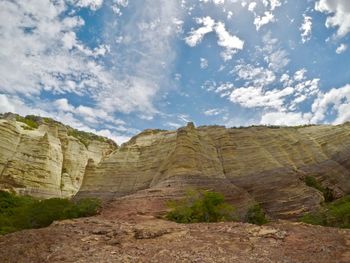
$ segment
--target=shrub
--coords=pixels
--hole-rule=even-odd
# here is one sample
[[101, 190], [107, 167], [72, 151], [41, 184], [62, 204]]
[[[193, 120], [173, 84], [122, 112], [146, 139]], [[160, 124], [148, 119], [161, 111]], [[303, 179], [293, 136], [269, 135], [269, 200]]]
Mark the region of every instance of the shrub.
[[224, 197], [222, 194], [216, 192], [200, 190], [200, 191], [191, 190], [187, 192], [186, 197], [180, 200], [176, 201], [170, 201], [166, 204], [172, 209], [166, 214], [166, 219], [180, 223], [212, 222], [225, 221], [232, 221], [237, 219], [234, 212], [234, 207], [229, 204], [225, 202]]
[[316, 225], [320, 225], [333, 227], [346, 228], [350, 228], [350, 194], [333, 202], [325, 204], [321, 209], [315, 212], [309, 213], [305, 215], [301, 218], [301, 221], [307, 223]]
[[90, 216], [95, 215], [99, 210], [101, 206], [100, 201], [97, 199], [88, 198], [73, 202], [67, 199], [54, 198], [43, 200], [39, 200], [29, 197], [23, 196], [19, 196], [5, 192], [0, 191], [0, 234], [4, 234], [24, 229], [45, 227], [50, 225], [53, 221], [58, 220]]
[[30, 126], [24, 129], [34, 129], [38, 128], [39, 125], [36, 119], [35, 120], [35, 116], [29, 115], [25, 117], [17, 116], [16, 115], [16, 120], [23, 123], [28, 124], [26, 125]]
[[268, 221], [267, 219], [264, 211], [258, 203], [250, 208], [249, 209], [246, 215], [245, 220], [249, 223], [253, 224], [262, 225], [268, 223]]
[[334, 200], [332, 190], [328, 188], [324, 188], [316, 179], [315, 177], [311, 176], [306, 176], [304, 179], [305, 184], [310, 187], [314, 188], [319, 191], [322, 192], [323, 196], [324, 196], [325, 202], [330, 202]]

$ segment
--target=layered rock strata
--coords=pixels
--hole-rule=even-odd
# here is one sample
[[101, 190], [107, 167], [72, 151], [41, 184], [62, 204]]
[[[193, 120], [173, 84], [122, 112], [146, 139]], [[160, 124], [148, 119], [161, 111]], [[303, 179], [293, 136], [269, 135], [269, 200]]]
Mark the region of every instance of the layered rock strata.
[[305, 184], [304, 180], [305, 176], [312, 176], [332, 192], [335, 198], [342, 196], [350, 192], [350, 124], [335, 126], [279, 127], [269, 127], [233, 128], [229, 129], [219, 126], [204, 126], [196, 128], [191, 123], [175, 131], [147, 130], [136, 136], [98, 164], [92, 161], [88, 164], [81, 189], [77, 194], [77, 198], [89, 196], [112, 198], [126, 195], [148, 188], [166, 192], [170, 189], [176, 189], [181, 192], [188, 188], [208, 188], [224, 192], [237, 207], [247, 206], [255, 202], [260, 203], [272, 218], [296, 218], [305, 213], [318, 208], [324, 199], [321, 192]]
[[116, 149], [115, 145], [107, 142], [91, 140], [87, 146], [74, 137], [68, 135], [67, 126], [54, 122], [42, 123], [38, 128], [33, 129], [24, 123], [16, 121], [11, 115], [8, 119], [0, 119], [0, 189], [7, 190], [39, 197], [43, 198], [54, 197], [69, 197], [73, 195], [77, 192], [81, 185], [87, 163], [89, 159], [93, 160], [98, 163], [109, 154]]

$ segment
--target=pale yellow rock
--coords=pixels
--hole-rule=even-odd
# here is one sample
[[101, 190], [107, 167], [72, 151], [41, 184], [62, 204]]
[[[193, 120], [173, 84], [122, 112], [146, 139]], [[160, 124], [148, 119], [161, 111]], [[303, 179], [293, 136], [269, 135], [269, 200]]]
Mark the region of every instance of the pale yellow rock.
[[57, 197], [70, 197], [76, 193], [81, 185], [87, 163], [89, 158], [93, 159], [97, 164], [103, 158], [112, 152], [116, 147], [106, 142], [98, 141], [91, 141], [88, 148], [77, 139], [67, 134], [67, 128], [63, 125], [55, 122], [51, 122], [41, 125], [36, 129], [29, 129], [25, 123], [15, 121], [12, 117], [9, 119], [0, 119], [0, 189], [9, 190], [42, 198]]
[[124, 195], [148, 188], [171, 187], [183, 188], [190, 187], [219, 188], [227, 194], [235, 192], [245, 197], [238, 202], [251, 198], [262, 205], [272, 217], [285, 218], [295, 218], [311, 210], [317, 209], [323, 200], [323, 194], [313, 188], [306, 186], [303, 180], [307, 175], [315, 177], [325, 187], [329, 187], [335, 195], [339, 196], [350, 193], [350, 124], [335, 126], [284, 127], [280, 128], [256, 127], [239, 129], [235, 128], [230, 129], [220, 126], [206, 126], [195, 128], [192, 123], [187, 126], [174, 131], [147, 130], [136, 136], [99, 164], [91, 165], [86, 171], [82, 187], [78, 193], [77, 197], [88, 196], [96, 196], [109, 198]]

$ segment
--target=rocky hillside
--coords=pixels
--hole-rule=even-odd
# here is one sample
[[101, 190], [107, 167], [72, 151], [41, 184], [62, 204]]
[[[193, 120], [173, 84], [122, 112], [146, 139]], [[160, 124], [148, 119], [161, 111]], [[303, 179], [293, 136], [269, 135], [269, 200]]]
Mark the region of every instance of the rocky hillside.
[[[119, 197], [145, 189], [164, 197], [174, 198], [181, 195], [185, 189], [193, 187], [209, 188], [224, 193], [230, 202], [234, 204], [243, 215], [248, 207], [255, 203], [261, 204], [271, 218], [294, 219], [305, 213], [319, 208], [325, 198], [336, 199], [350, 192], [350, 123], [337, 126], [275, 127], [227, 128], [219, 126], [206, 126], [195, 128], [192, 123], [175, 131], [147, 130], [136, 136], [100, 163], [89, 161], [82, 186], [76, 197], [95, 196], [109, 198]], [[307, 183], [311, 178], [315, 185]], [[148, 198], [146, 193], [142, 198]]]
[[9, 113], [0, 116], [0, 189], [3, 189], [44, 198], [53, 197], [69, 197], [73, 195], [77, 192], [81, 185], [87, 163], [90, 158], [94, 163], [98, 163], [112, 152], [117, 149], [117, 145], [112, 141], [106, 138], [79, 131], [48, 118], [44, 118], [33, 116], [22, 117], [14, 114]]

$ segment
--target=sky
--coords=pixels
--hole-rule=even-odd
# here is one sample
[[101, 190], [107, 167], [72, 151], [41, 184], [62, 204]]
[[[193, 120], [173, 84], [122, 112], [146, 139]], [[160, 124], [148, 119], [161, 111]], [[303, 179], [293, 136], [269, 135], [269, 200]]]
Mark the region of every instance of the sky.
[[145, 129], [152, 128], [172, 130], [185, 125], [191, 120], [196, 125], [223, 125], [227, 127], [257, 125], [339, 124], [350, 120], [350, 0], [126, 0], [0, 0], [0, 112], [15, 112], [22, 115], [33, 114], [53, 118], [78, 129], [96, 133], [113, 139], [120, 144]]

